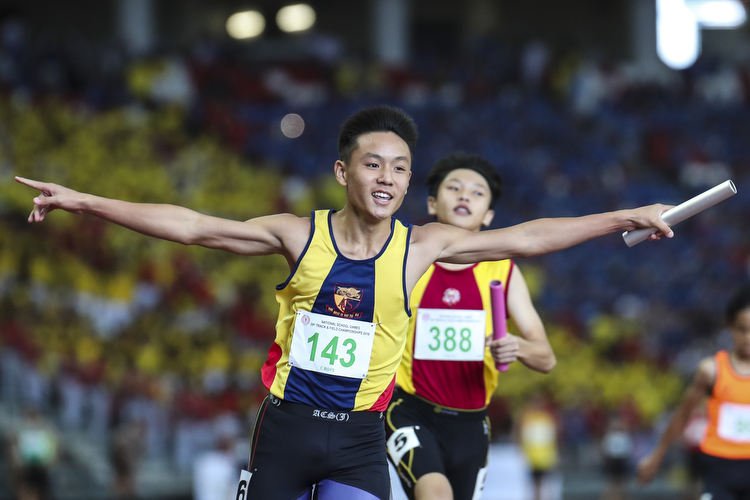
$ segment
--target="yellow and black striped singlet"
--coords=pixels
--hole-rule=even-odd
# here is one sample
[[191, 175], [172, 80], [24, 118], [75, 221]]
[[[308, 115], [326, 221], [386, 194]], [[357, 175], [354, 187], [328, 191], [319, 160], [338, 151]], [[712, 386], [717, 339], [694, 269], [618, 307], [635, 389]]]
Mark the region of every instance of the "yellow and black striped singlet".
[[[262, 370], [263, 382], [273, 395], [285, 400], [330, 409], [383, 411], [387, 408], [395, 383], [395, 375], [404, 348], [410, 315], [405, 282], [405, 269], [411, 228], [392, 218], [390, 236], [379, 254], [372, 258], [363, 260], [348, 259], [339, 252], [331, 228], [331, 210], [313, 212], [311, 219], [311, 234], [306, 247], [287, 281], [277, 286], [276, 298], [280, 308], [276, 328], [276, 337]], [[288, 365], [297, 310], [377, 324], [367, 378], [359, 379], [331, 375]]]

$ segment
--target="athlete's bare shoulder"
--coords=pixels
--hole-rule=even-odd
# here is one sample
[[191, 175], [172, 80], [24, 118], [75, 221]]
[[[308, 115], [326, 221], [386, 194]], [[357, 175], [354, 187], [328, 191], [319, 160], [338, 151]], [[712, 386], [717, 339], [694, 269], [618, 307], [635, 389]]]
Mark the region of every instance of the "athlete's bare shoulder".
[[410, 247], [407, 263], [407, 273], [409, 290], [429, 267], [434, 262], [440, 260], [443, 253], [460, 235], [463, 230], [443, 223], [434, 222], [419, 226], [413, 226], [410, 238]]
[[475, 238], [476, 234], [461, 228], [447, 224], [437, 222], [433, 222], [420, 226], [414, 226], [411, 237], [410, 246], [429, 258], [431, 263], [435, 261], [460, 263], [477, 262], [477, 260], [470, 260], [464, 261], [454, 259], [462, 254], [469, 253], [465, 247], [471, 247], [470, 239]]
[[694, 384], [702, 389], [708, 389], [712, 387], [716, 379], [717, 373], [717, 366], [715, 358], [713, 356], [709, 356], [702, 359], [699, 363], [694, 376]]
[[199, 228], [193, 232], [199, 233], [201, 237], [190, 243], [213, 248], [226, 250], [241, 255], [254, 256], [278, 254], [284, 256], [288, 262], [295, 262], [304, 247], [310, 232], [310, 218], [301, 218], [291, 214], [275, 214], [250, 219], [243, 222], [209, 216], [200, 215], [195, 225]]
[[416, 245], [433, 246], [437, 245], [441, 248], [448, 245], [456, 238], [458, 234], [464, 230], [451, 225], [438, 222], [432, 222], [421, 226], [415, 225], [412, 230], [410, 245], [412, 246]]
[[410, 240], [410, 254], [415, 254], [424, 258], [425, 261], [429, 261], [428, 266], [438, 258], [442, 249], [447, 245], [448, 238], [451, 226], [437, 222], [433, 222], [420, 226], [416, 225], [412, 228]]
[[295, 262], [303, 250], [309, 238], [311, 229], [311, 221], [310, 217], [300, 217], [293, 214], [285, 213], [259, 217], [245, 221], [245, 224], [249, 227], [250, 231], [256, 231], [267, 234], [270, 239], [269, 243], [273, 246], [277, 247], [279, 253], [286, 254], [287, 258]]

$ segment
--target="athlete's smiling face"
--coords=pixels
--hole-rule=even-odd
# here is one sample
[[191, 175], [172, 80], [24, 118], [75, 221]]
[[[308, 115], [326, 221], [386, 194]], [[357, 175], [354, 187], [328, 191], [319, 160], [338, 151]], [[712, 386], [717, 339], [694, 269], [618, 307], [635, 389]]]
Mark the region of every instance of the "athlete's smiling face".
[[358, 146], [346, 164], [339, 160], [334, 167], [337, 179], [347, 190], [347, 204], [359, 212], [363, 212], [379, 220], [390, 218], [400, 206], [406, 193], [411, 175], [411, 156], [409, 148], [405, 141], [392, 132], [372, 132], [359, 136]]
[[750, 308], [745, 308], [738, 312], [730, 327], [733, 337], [735, 348], [737, 355], [746, 360], [750, 360]]
[[462, 168], [451, 171], [439, 185], [436, 197], [429, 196], [428, 201], [428, 213], [436, 217], [439, 222], [449, 224], [472, 231], [479, 231], [482, 227], [490, 224], [494, 216], [494, 211], [490, 209], [491, 197], [491, 191], [487, 180], [475, 170]]

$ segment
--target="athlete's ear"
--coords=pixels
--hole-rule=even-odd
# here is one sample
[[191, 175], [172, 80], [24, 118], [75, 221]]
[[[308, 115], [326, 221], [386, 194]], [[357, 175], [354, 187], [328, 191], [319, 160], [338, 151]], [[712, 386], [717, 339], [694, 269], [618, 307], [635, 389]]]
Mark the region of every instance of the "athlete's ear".
[[340, 185], [345, 186], [347, 185], [346, 180], [346, 166], [341, 160], [337, 160], [334, 165], [334, 172], [337, 180]]
[[428, 214], [433, 216], [437, 215], [436, 210], [436, 204], [437, 202], [436, 197], [430, 196], [428, 196], [427, 200], [427, 204]]
[[491, 223], [493, 219], [495, 214], [494, 210], [489, 209], [485, 214], [482, 220], [482, 225], [485, 226], [489, 226]]

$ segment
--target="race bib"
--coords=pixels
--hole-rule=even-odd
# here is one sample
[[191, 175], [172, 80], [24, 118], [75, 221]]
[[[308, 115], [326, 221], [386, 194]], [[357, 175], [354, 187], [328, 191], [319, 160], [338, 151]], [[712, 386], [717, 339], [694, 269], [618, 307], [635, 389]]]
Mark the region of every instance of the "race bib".
[[376, 324], [303, 311], [297, 311], [289, 362], [291, 366], [311, 371], [344, 377], [363, 379], [367, 377], [374, 341]]
[[717, 433], [719, 437], [728, 441], [744, 443], [750, 443], [750, 405], [731, 403], [725, 402], [720, 405], [717, 428]]
[[488, 467], [484, 467], [478, 471], [477, 478], [474, 490], [474, 493], [471, 500], [481, 500], [484, 488], [488, 470]]
[[403, 455], [413, 448], [420, 446], [420, 442], [416, 434], [416, 429], [419, 427], [412, 426], [407, 427], [403, 427], [396, 430], [387, 441], [387, 451], [392, 460], [395, 465], [398, 465]]
[[430, 360], [459, 361], [480, 361], [484, 359], [485, 351], [485, 340], [486, 310], [464, 310], [419, 308], [417, 312], [414, 354], [415, 359]]
[[243, 469], [241, 471], [240, 478], [236, 494], [236, 500], [247, 500], [247, 490], [250, 480], [253, 474]]

